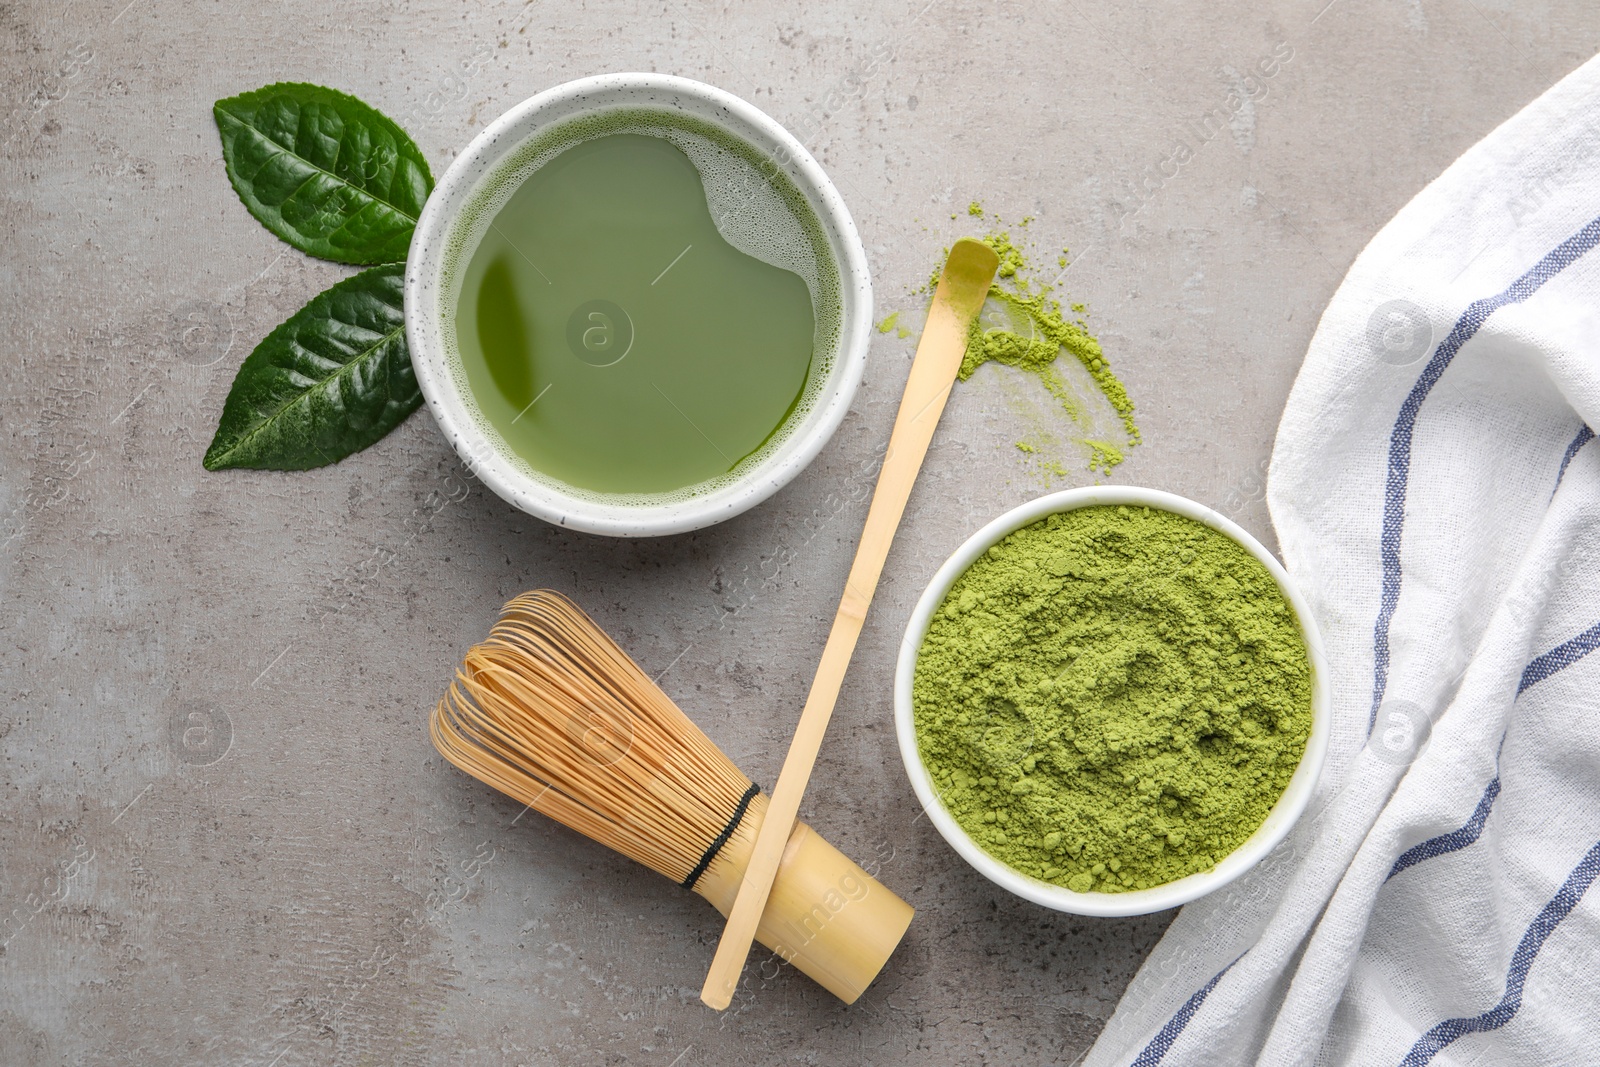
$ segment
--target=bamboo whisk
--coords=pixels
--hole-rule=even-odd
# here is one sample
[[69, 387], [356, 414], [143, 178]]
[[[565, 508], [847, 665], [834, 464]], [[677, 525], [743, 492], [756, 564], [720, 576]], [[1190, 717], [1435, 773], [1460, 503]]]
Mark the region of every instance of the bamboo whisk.
[[[726, 915], [733, 906], [768, 800], [639, 667], [570, 600], [542, 589], [510, 601], [488, 639], [472, 648], [430, 721], [432, 743], [454, 765], [517, 800], [701, 894]], [[911, 908], [800, 822], [795, 824], [756, 938], [846, 1001], [852, 1002], [879, 971], [911, 920]]]
[[434, 745], [457, 766], [527, 805], [681, 883], [685, 880], [752, 784], [605, 634], [564, 597], [541, 590], [510, 601], [488, 640], [472, 648], [431, 722]]

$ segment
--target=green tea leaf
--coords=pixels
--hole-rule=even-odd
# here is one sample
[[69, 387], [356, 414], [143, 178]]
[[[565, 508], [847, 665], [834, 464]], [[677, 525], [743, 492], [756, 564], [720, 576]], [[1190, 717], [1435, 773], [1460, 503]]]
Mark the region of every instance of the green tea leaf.
[[378, 441], [422, 403], [403, 329], [403, 263], [371, 268], [324, 291], [269, 334], [244, 361], [225, 402], [217, 433], [202, 462], [206, 469], [247, 468], [287, 470], [307, 469], [333, 463]]
[[280, 83], [215, 102], [214, 111], [229, 179], [250, 212], [273, 233], [303, 252], [339, 262], [361, 265], [392, 262], [405, 259], [414, 226], [434, 182], [425, 159], [410, 138], [393, 121], [356, 98], [325, 87], [296, 83]]

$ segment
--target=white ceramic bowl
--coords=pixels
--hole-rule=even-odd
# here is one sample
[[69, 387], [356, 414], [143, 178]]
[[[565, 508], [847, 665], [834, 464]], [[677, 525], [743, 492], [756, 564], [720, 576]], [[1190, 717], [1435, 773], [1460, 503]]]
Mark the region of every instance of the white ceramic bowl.
[[[815, 160], [795, 138], [759, 109], [727, 92], [693, 80], [659, 74], [627, 73], [596, 76], [562, 84], [524, 101], [493, 122], [462, 151], [439, 180], [418, 221], [408, 256], [405, 280], [405, 319], [413, 366], [427, 405], [451, 444], [485, 484], [514, 506], [561, 526], [613, 536], [652, 536], [691, 531], [735, 516], [775, 493], [812, 461], [837, 428], [853, 398], [864, 371], [872, 314], [870, 275], [859, 235], [839, 193]], [[618, 503], [569, 491], [520, 471], [474, 419], [472, 401], [460, 393], [447, 362], [444, 317], [454, 307], [454, 294], [443, 292], [447, 246], [462, 209], [472, 203], [486, 177], [518, 146], [553, 123], [618, 107], [654, 107], [676, 110], [712, 123], [755, 148], [795, 183], [823, 228], [839, 270], [842, 309], [838, 349], [815, 401], [775, 449], [731, 481], [706, 492], [678, 500]]]
[[[1305, 602], [1275, 558], [1242, 528], [1209, 508], [1180, 496], [1150, 489], [1117, 486], [1073, 489], [1041, 497], [1001, 515], [970, 537], [937, 572], [914, 609], [900, 649], [894, 694], [896, 731], [904, 764], [918, 798], [937, 830], [966, 861], [993, 882], [1023, 898], [1060, 911], [1093, 916], [1122, 916], [1146, 914], [1180, 906], [1225, 886], [1253, 867], [1283, 840], [1308, 803], [1324, 761], [1331, 726], [1327, 674], [1321, 639]], [[1269, 571], [1298, 617], [1313, 673], [1312, 727], [1306, 750], [1287, 788], [1257, 831], [1211, 870], [1148, 889], [1116, 893], [1081, 893], [1023, 874], [986, 853], [943, 807], [918, 751], [913, 718], [912, 685], [917, 656], [932, 617], [957, 579], [979, 556], [1010, 533], [1052, 514], [1090, 505], [1146, 506], [1187, 516], [1229, 536], [1250, 551]]]

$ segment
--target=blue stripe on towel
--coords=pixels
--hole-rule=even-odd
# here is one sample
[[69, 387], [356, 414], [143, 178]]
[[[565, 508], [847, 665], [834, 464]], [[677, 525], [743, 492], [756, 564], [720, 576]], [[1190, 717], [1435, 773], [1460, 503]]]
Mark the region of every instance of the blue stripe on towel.
[[1374, 629], [1375, 676], [1368, 731], [1370, 737], [1386, 689], [1390, 655], [1389, 628], [1398, 604], [1402, 578], [1400, 552], [1414, 429], [1421, 405], [1460, 349], [1499, 308], [1526, 300], [1544, 284], [1600, 242], [1600, 218], [1596, 218], [1563, 242], [1500, 294], [1471, 303], [1435, 351], [1404, 402], [1391, 432], [1381, 540], [1382, 586], [1379, 612]]
[[1475, 843], [1479, 839], [1495, 800], [1501, 791], [1501, 780], [1497, 774], [1487, 786], [1471, 818], [1459, 829], [1433, 837], [1405, 851], [1395, 862], [1385, 880], [1391, 879], [1404, 870], [1422, 861], [1463, 849]]
[[1214, 976], [1190, 997], [1155, 1035], [1150, 1042], [1132, 1062], [1129, 1067], [1156, 1067], [1180, 1035], [1223, 976], [1242, 958], [1243, 953]]
[[1586, 631], [1534, 659], [1525, 668], [1520, 680], [1517, 692], [1519, 696], [1533, 685], [1576, 663], [1600, 646], [1600, 622]]
[[1600, 872], [1600, 843], [1596, 843], [1587, 853], [1554, 896], [1543, 908], [1524, 933], [1512, 958], [1506, 980], [1504, 995], [1495, 1007], [1477, 1016], [1449, 1019], [1434, 1026], [1418, 1040], [1400, 1063], [1400, 1067], [1424, 1067], [1441, 1050], [1459, 1038], [1472, 1033], [1495, 1030], [1509, 1023], [1518, 1013], [1527, 976], [1540, 949], [1555, 929], [1577, 905]]
[[1595, 432], [1585, 423], [1568, 446], [1561, 461], [1555, 486], [1559, 488], [1568, 467], [1575, 456], [1587, 443], [1595, 437]]
[[[1422, 861], [1463, 849], [1476, 842], [1480, 836], [1493, 805], [1501, 790], [1501, 781], [1498, 772], [1487, 786], [1471, 818], [1459, 829], [1433, 837], [1405, 851], [1396, 861], [1385, 880], [1391, 879], [1404, 870]], [[1592, 628], [1536, 658], [1525, 667], [1517, 692], [1518, 697], [1531, 686], [1576, 663], [1600, 644], [1600, 623]], [[1500, 760], [1497, 752], [1496, 766]], [[1504, 734], [1500, 743], [1503, 748]]]

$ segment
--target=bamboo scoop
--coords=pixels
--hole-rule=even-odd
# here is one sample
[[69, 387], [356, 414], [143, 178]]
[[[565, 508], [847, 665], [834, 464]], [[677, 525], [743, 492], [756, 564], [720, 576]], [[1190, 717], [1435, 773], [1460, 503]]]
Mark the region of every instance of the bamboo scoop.
[[970, 329], [983, 305], [998, 265], [997, 253], [981, 242], [966, 237], [955, 242], [946, 260], [909, 375], [859, 545], [831, 631], [787, 755], [768, 806], [701, 995], [702, 1002], [720, 1011], [727, 1008], [758, 930], [832, 711], [895, 533], [963, 357]]

